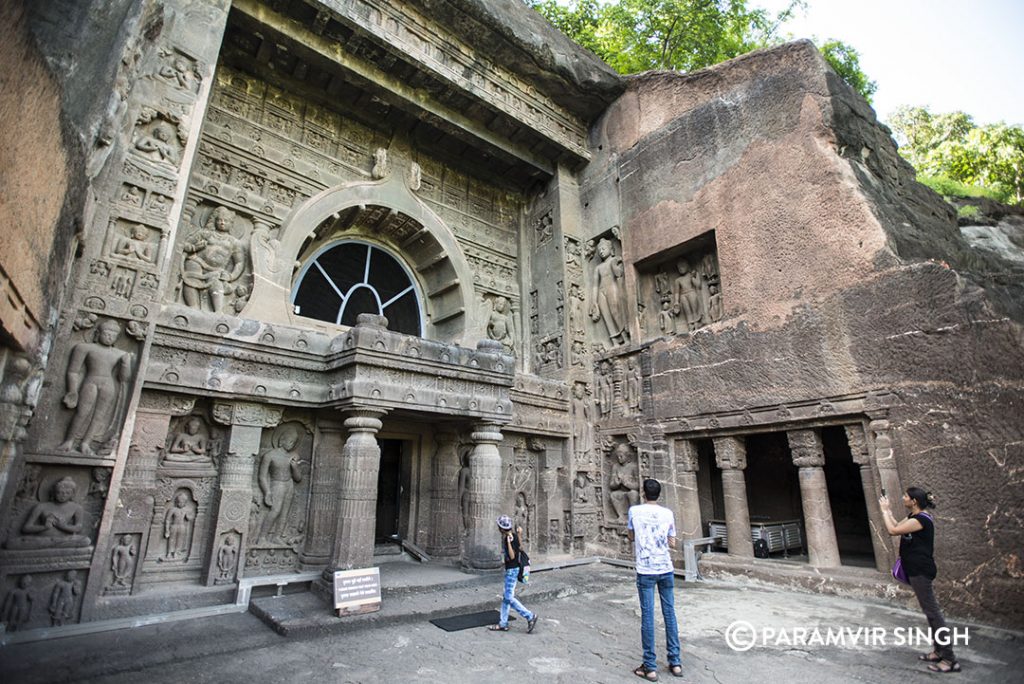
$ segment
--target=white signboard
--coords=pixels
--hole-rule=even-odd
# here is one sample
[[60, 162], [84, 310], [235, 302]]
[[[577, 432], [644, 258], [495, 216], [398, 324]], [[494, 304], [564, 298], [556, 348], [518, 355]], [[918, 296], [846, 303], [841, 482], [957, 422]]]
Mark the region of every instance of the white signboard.
[[336, 571], [333, 576], [334, 598], [335, 609], [347, 613], [369, 611], [379, 609], [381, 601], [381, 591], [379, 567], [344, 571]]

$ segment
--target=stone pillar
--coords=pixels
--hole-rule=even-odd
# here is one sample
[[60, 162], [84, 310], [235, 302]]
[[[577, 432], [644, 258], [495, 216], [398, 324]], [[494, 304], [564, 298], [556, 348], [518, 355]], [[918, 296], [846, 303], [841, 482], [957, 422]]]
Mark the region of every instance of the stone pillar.
[[469, 528], [462, 562], [465, 567], [480, 570], [495, 570], [502, 568], [503, 560], [495, 519], [500, 515], [501, 499], [501, 458], [496, 445], [503, 440], [498, 424], [482, 423], [476, 426], [471, 438], [475, 445], [469, 457], [470, 473], [469, 492]]
[[787, 433], [793, 462], [799, 469], [799, 479], [810, 566], [823, 568], [836, 567], [841, 565], [836, 535], [832, 516], [824, 470], [824, 455], [820, 434], [814, 430], [795, 430]]
[[699, 469], [699, 461], [696, 443], [690, 440], [680, 439], [675, 441], [675, 462], [677, 470], [677, 477], [679, 498], [677, 519], [676, 524], [678, 537], [682, 540], [701, 538], [703, 529], [698, 491], [697, 473]]
[[370, 409], [359, 409], [350, 411], [344, 421], [348, 436], [342, 449], [341, 467], [337, 497], [337, 519], [331, 556], [328, 566], [313, 587], [314, 592], [333, 605], [333, 573], [337, 570], [346, 570], [370, 567], [373, 556], [378, 475], [380, 464], [380, 449], [376, 436], [382, 426], [381, 418], [385, 415], [385, 411]]
[[302, 551], [299, 555], [299, 566], [302, 571], [324, 570], [330, 562], [338, 515], [336, 505], [343, 460], [344, 431], [340, 423], [333, 424], [322, 420], [318, 426], [318, 437], [314, 450], [310, 487], [310, 498], [306, 521], [306, 534]]
[[[896, 510], [894, 514], [899, 521], [903, 516], [903, 510], [900, 502], [903, 492], [892, 447], [891, 426], [887, 420], [872, 420], [867, 426], [872, 439], [868, 455], [873, 455], [874, 465], [878, 471], [880, 489], [884, 489], [891, 504], [896, 501]], [[899, 547], [899, 537], [889, 537], [890, 557], [894, 563]]]
[[753, 550], [744, 472], [746, 465], [745, 443], [742, 437], [722, 437], [714, 439], [716, 463], [722, 471], [722, 478], [728, 540], [728, 555], [753, 558]]
[[459, 519], [460, 511], [458, 492], [458, 482], [461, 465], [458, 454], [458, 439], [455, 433], [439, 432], [436, 436], [437, 448], [431, 463], [431, 488], [430, 525], [427, 550], [431, 555], [442, 556], [454, 556], [458, 554], [461, 524]]
[[853, 461], [859, 466], [861, 482], [866, 504], [867, 519], [869, 523], [870, 534], [877, 570], [887, 571], [894, 560], [891, 556], [891, 545], [882, 520], [881, 511], [877, 498], [879, 493], [876, 486], [865, 433], [863, 426], [859, 424], [844, 426]]
[[[215, 507], [216, 517], [213, 533], [208, 541], [206, 580], [207, 585], [229, 581], [241, 576], [248, 542], [249, 519], [253, 495], [252, 482], [256, 456], [259, 451], [263, 428], [275, 427], [282, 419], [283, 409], [253, 403], [216, 403], [213, 412], [214, 419], [219, 423], [231, 426], [228, 444], [220, 464], [219, 488]], [[217, 552], [220, 546], [229, 536], [238, 547], [238, 571], [222, 578], [217, 563]]]

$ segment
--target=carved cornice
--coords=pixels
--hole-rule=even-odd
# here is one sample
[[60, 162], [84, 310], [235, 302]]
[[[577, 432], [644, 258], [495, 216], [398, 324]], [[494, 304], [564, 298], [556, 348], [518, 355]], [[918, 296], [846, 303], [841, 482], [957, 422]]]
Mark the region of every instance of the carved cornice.
[[[383, 410], [400, 410], [449, 416], [453, 414], [507, 424], [512, 418], [513, 357], [499, 350], [466, 348], [395, 333], [379, 326], [358, 325], [332, 339], [327, 335], [267, 325], [229, 325], [222, 316], [192, 312], [183, 328], [177, 328], [183, 315], [170, 312], [155, 334], [146, 373], [146, 389], [253, 401], [255, 407], [267, 403], [284, 406], [331, 407], [346, 410], [373, 407]], [[216, 417], [221, 423], [240, 422], [232, 414], [224, 413]], [[205, 332], [212, 324], [216, 333]]]
[[847, 423], [860, 423], [864, 415], [883, 415], [900, 401], [895, 394], [883, 390], [849, 395], [828, 397], [810, 401], [752, 407], [741, 410], [694, 415], [664, 421], [664, 430], [667, 435], [678, 436], [684, 434], [692, 438], [731, 434], [748, 434], [770, 428], [774, 430], [791, 428], [795, 429]]

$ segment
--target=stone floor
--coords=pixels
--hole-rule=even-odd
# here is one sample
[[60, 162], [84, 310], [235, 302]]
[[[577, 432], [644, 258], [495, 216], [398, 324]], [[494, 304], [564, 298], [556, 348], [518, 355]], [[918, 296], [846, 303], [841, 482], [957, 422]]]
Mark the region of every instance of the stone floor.
[[[508, 633], [492, 633], [482, 628], [447, 633], [428, 622], [429, 618], [499, 607], [499, 578], [468, 576], [442, 565], [382, 564], [385, 593], [381, 612], [338, 620], [301, 593], [253, 599], [264, 609], [288, 615], [290, 606], [306, 606], [292, 613], [300, 628], [287, 637], [277, 633], [252, 613], [240, 613], [39, 642], [0, 647], [0, 678], [4, 683], [73, 681], [170, 683], [191, 682], [443, 682], [447, 684], [496, 681], [588, 683], [640, 681], [630, 673], [640, 661], [639, 612], [631, 570], [599, 563], [535, 572], [518, 596], [541, 617], [534, 634], [525, 634], [525, 621], [515, 621]], [[915, 655], [928, 647], [895, 644], [901, 629], [926, 626], [921, 613], [901, 600], [863, 599], [777, 589], [747, 578], [676, 585], [676, 604], [683, 647], [685, 681], [725, 683], [772, 679], [805, 682], [917, 682], [934, 681]], [[1024, 634], [989, 627], [954, 623], [968, 632], [970, 643], [957, 649], [964, 671], [952, 681], [1024, 682]], [[778, 635], [741, 653], [729, 648], [726, 636], [735, 621], [746, 621], [762, 640], [773, 629]], [[844, 644], [786, 643], [783, 633], [794, 641], [794, 628], [845, 630]], [[852, 641], [858, 628], [876, 629], [872, 644]], [[662, 681], [675, 681], [664, 668], [663, 637], [658, 640]]]

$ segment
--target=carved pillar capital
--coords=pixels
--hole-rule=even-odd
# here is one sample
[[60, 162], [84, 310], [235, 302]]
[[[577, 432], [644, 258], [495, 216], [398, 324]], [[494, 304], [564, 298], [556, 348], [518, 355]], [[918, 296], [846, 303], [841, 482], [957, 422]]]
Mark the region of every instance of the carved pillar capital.
[[741, 437], [725, 437], [713, 438], [717, 466], [723, 470], [744, 470], [747, 464], [746, 455], [746, 447], [744, 439]]
[[684, 439], [678, 439], [674, 441], [674, 452], [676, 465], [681, 472], [697, 472], [699, 469], [699, 457], [695, 441]]
[[799, 468], [824, 467], [824, 457], [823, 446], [818, 430], [808, 429], [806, 430], [795, 430], [786, 432], [791, 452], [792, 462]]
[[845, 433], [854, 463], [863, 466], [870, 463], [866, 434], [861, 424], [844, 426]]
[[896, 470], [896, 465], [892, 445], [891, 426], [888, 420], [873, 420], [868, 424], [868, 429], [871, 433], [874, 459], [877, 465], [880, 470]]
[[344, 425], [350, 432], [359, 433], [367, 433], [376, 434], [382, 427], [382, 418], [386, 415], [386, 411], [370, 409], [357, 409], [345, 412]]
[[492, 444], [497, 445], [503, 440], [503, 436], [501, 432], [501, 426], [494, 423], [477, 423], [470, 437], [475, 444]]

